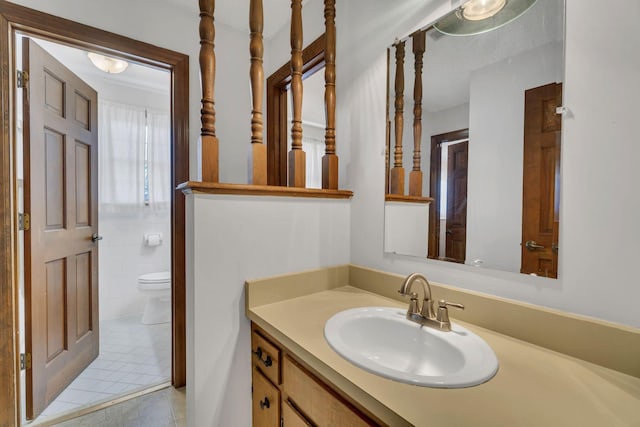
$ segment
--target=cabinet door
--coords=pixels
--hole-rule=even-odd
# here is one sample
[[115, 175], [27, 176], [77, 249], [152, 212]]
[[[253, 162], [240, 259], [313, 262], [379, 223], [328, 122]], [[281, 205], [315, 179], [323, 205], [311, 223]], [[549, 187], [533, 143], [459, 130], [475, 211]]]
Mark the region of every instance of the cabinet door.
[[263, 376], [255, 367], [252, 371], [253, 389], [253, 401], [252, 405], [253, 413], [253, 427], [280, 427], [280, 391]]
[[312, 425], [305, 419], [303, 415], [298, 412], [291, 404], [288, 400], [282, 402], [282, 413], [283, 427], [312, 427]]
[[325, 385], [310, 374], [287, 355], [283, 358], [283, 377], [284, 391], [292, 402], [303, 412], [310, 422], [319, 427], [363, 427], [377, 424], [366, 419], [339, 398]]

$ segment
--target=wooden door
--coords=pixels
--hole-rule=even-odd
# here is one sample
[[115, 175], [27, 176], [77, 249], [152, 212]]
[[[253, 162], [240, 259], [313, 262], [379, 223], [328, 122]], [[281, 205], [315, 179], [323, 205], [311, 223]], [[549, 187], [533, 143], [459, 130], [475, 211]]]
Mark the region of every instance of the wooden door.
[[448, 151], [447, 192], [447, 205], [446, 238], [445, 255], [447, 260], [460, 263], [464, 263], [466, 255], [466, 229], [467, 207], [467, 180], [468, 158], [468, 141], [449, 145]]
[[559, 189], [561, 130], [561, 117], [555, 112], [562, 102], [562, 83], [553, 83], [525, 91], [524, 150], [523, 181], [523, 206], [521, 256], [521, 273], [557, 278], [559, 215]]
[[99, 349], [98, 330], [98, 248], [92, 237], [98, 233], [97, 212], [97, 93], [31, 40], [23, 39], [23, 68], [29, 72], [28, 88], [24, 91], [25, 209], [30, 215], [30, 230], [25, 232], [25, 283], [26, 351], [31, 354], [31, 368], [26, 372], [27, 418], [34, 418], [88, 365], [97, 357]]

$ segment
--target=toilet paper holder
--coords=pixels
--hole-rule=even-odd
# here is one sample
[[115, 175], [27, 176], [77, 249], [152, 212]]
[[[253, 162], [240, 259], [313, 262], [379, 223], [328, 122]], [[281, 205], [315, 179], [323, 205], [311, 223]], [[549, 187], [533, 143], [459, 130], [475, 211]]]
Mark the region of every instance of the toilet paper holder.
[[158, 246], [162, 244], [163, 238], [162, 234], [160, 233], [145, 233], [144, 236], [144, 244], [147, 246]]

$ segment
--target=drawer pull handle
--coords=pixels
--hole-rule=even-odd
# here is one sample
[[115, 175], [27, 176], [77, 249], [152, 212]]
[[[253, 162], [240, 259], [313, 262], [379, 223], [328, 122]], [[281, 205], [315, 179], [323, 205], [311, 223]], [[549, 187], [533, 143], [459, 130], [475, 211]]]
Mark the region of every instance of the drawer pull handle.
[[259, 403], [261, 409], [270, 408], [270, 402], [268, 398], [269, 397], [265, 397], [263, 401], [262, 399]]
[[258, 357], [263, 363], [266, 367], [269, 367], [273, 365], [273, 362], [270, 355], [267, 355], [265, 359], [262, 358], [263, 354], [263, 350], [259, 346], [256, 350], [251, 352]]
[[263, 360], [264, 365], [267, 367], [269, 367], [273, 365], [272, 360], [270, 356], [268, 354], [266, 358], [266, 359]]

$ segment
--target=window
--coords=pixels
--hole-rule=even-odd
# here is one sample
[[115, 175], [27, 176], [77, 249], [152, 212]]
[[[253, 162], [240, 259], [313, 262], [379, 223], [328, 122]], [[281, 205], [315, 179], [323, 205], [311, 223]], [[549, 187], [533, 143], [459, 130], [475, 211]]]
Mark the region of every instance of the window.
[[100, 101], [99, 110], [99, 196], [101, 209], [113, 210], [138, 209], [148, 205], [154, 208], [169, 208], [171, 193], [170, 138], [170, 118], [168, 112], [108, 101]]

